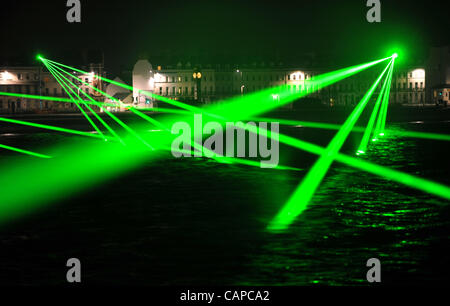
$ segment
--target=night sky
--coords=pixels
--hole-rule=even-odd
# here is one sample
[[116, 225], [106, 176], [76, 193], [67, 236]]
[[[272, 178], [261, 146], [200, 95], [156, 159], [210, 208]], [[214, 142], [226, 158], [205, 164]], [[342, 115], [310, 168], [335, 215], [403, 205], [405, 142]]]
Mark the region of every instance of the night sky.
[[449, 12], [447, 1], [393, 1], [381, 0], [382, 23], [370, 23], [366, 22], [366, 0], [339, 1], [311, 0], [306, 1], [228, 0], [217, 1], [211, 0], [153, 1], [82, 0], [82, 22], [71, 24], [66, 21], [66, 0], [52, 1], [12, 1], [2, 0], [0, 6], [1, 37], [0, 64], [31, 64], [38, 52], [48, 58], [67, 63], [80, 63], [87, 54], [105, 53], [105, 65], [111, 70], [130, 68], [139, 57], [156, 58], [162, 56], [178, 59], [188, 56], [245, 56], [259, 58], [276, 56], [283, 58], [299, 57], [308, 52], [334, 57], [340, 63], [358, 63], [362, 61], [383, 57], [391, 46], [401, 46], [414, 59], [424, 57], [429, 46], [449, 45]]

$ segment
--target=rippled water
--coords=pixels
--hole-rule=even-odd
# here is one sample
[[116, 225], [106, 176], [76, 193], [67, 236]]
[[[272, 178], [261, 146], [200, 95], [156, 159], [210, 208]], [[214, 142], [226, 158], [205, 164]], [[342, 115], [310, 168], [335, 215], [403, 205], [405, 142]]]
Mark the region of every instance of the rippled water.
[[[379, 258], [382, 265], [382, 282], [392, 284], [443, 283], [449, 274], [447, 248], [449, 241], [449, 206], [447, 201], [335, 162], [307, 208], [286, 232], [276, 234], [266, 231], [267, 224], [294, 190], [306, 171], [282, 171], [221, 164], [202, 159], [175, 159], [165, 156], [158, 160], [149, 162], [137, 170], [84, 193], [56, 203], [32, 216], [19, 220], [0, 229], [0, 283], [41, 284], [65, 283], [65, 260], [77, 256], [83, 263], [83, 282], [109, 284], [141, 284], [310, 285], [315, 284], [348, 285], [366, 284], [366, 261], [373, 257]], [[449, 143], [440, 141], [423, 140], [387, 135], [382, 140], [370, 146], [365, 159], [386, 166], [450, 185], [448, 170]], [[33, 133], [5, 130], [0, 134], [1, 144], [48, 145], [65, 141], [66, 137], [40, 132]], [[388, 126], [393, 129], [448, 133], [449, 122], [439, 120], [401, 121]], [[281, 163], [307, 170], [317, 158], [309, 154], [281, 146]], [[325, 146], [334, 132], [286, 126], [282, 132]], [[354, 133], [343, 148], [344, 153], [354, 153], [361, 135]], [[15, 153], [1, 151], [2, 159], [8, 158]]]

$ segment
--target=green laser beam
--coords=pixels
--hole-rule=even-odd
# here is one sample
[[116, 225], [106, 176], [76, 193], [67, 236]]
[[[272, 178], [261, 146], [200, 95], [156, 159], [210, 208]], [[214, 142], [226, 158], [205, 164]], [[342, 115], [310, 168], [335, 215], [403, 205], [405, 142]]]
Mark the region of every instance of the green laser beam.
[[389, 67], [390, 63], [383, 71], [368, 91], [355, 108], [348, 118], [328, 145], [325, 152], [319, 156], [319, 158], [308, 172], [300, 184], [280, 211], [268, 225], [268, 229], [273, 230], [280, 230], [285, 229], [306, 209], [309, 202], [319, 185], [322, 181], [332, 163], [345, 141], [376, 88]]
[[[385, 127], [386, 123], [387, 113], [390, 97], [390, 93], [392, 78], [390, 78], [389, 81], [389, 83], [387, 87], [385, 95], [386, 95], [386, 101], [385, 106], [383, 112], [383, 118], [381, 126], [381, 134], [384, 134]], [[394, 66], [395, 62], [395, 57], [393, 57], [393, 61], [392, 66]]]
[[[61, 78], [62, 78], [66, 85], [79, 100], [82, 100], [79, 94], [75, 92], [76, 91], [67, 85], [69, 84], [76, 88], [95, 105], [95, 100], [90, 96], [81, 88], [77, 86], [71, 81], [63, 75], [58, 71], [56, 69], [50, 68], [50, 64], [48, 69], [52, 69], [53, 73], [57, 75]], [[103, 124], [107, 129], [121, 144], [125, 145], [125, 144], [120, 136], [91, 108], [87, 105], [89, 104], [84, 103], [97, 119], [97, 120]], [[120, 121], [121, 122], [122, 121], [114, 116], [112, 116], [108, 111], [107, 114], [116, 121]], [[100, 107], [103, 109], [102, 105]]]
[[[137, 115], [156, 126], [161, 127], [162, 127], [159, 122], [135, 109], [134, 107], [126, 105], [119, 100], [115, 98], [103, 91], [93, 86], [74, 75], [61, 68], [56, 66], [57, 65], [52, 65], [63, 72], [68, 75], [76, 79], [83, 84], [98, 92], [108, 98], [109, 98], [120, 105], [120, 106], [125, 107]], [[104, 111], [110, 113], [107, 110], [102, 108]]]
[[75, 193], [96, 186], [105, 180], [113, 178], [127, 171], [137, 168], [138, 165], [157, 157], [154, 151], [150, 151], [132, 138], [126, 147], [117, 142], [88, 142], [81, 139], [72, 140], [71, 144], [64, 144], [53, 147], [51, 151], [54, 158], [48, 159], [44, 162], [36, 162], [31, 159], [23, 161], [13, 161], [3, 165], [0, 175], [0, 185], [2, 189], [0, 196], [0, 224], [30, 213], [46, 204], [69, 197]]
[[0, 148], [2, 148], [8, 150], [13, 151], [24, 154], [36, 157], [45, 158], [51, 158], [51, 156], [46, 155], [30, 151], [14, 147], [6, 145], [0, 144]]
[[[275, 88], [270, 88], [257, 92], [234, 98], [230, 100], [225, 104], [214, 105], [207, 108], [212, 112], [219, 113], [228, 120], [229, 119], [235, 120], [253, 117], [296, 100], [318, 90], [319, 88], [323, 88], [353, 75], [386, 60], [391, 58], [386, 58], [374, 61], [341, 69], [316, 76], [309, 80], [305, 80], [305, 85], [300, 92], [292, 92], [286, 84]], [[278, 101], [274, 101], [273, 95], [279, 96]], [[313, 87], [309, 92], [306, 87]]]
[[[77, 86], [57, 71], [49, 66], [48, 65], [48, 69], [51, 69], [54, 76], [58, 75], [67, 88], [69, 88], [71, 91], [78, 99], [80, 101], [82, 100], [80, 96], [73, 88], [69, 86], [69, 83], [76, 88], [84, 95], [89, 99], [92, 101], [96, 101], [93, 99], [83, 91], [80, 87], [75, 87]], [[93, 114], [102, 125], [120, 142], [124, 145], [123, 141], [115, 131], [96, 113], [87, 103], [83, 103]], [[105, 135], [103, 140], [108, 140]], [[64, 80], [61, 79], [62, 77]]]
[[393, 63], [392, 63], [387, 76], [378, 96], [376, 101], [368, 123], [367, 125], [356, 154], [358, 155], [360, 154], [364, 154], [367, 149], [367, 146], [369, 142], [369, 139], [373, 129], [378, 112], [386, 89], [386, 87], [389, 82], [389, 78], [393, 77], [392, 76], [393, 67]]
[[[133, 108], [131, 110], [143, 118], [149, 121], [155, 125], [165, 130], [170, 130], [166, 126], [157, 121], [150, 117], [145, 115], [138, 111]], [[260, 166], [260, 164], [256, 162], [252, 161], [235, 158], [226, 158], [226, 164], [231, 162], [243, 164], [251, 166]], [[72, 77], [76, 78], [85, 85], [89, 86], [93, 89], [96, 90], [107, 97], [114, 100], [120, 104], [122, 104], [122, 102], [118, 100], [106, 93], [84, 82], [80, 79], [61, 68], [59, 69]], [[200, 150], [208, 150], [201, 145], [194, 142], [190, 143], [196, 148]], [[274, 168], [281, 169], [299, 170], [301, 169], [290, 167], [282, 166], [278, 166]], [[224, 156], [214, 156], [213, 158], [220, 162], [224, 162]]]
[[49, 101], [60, 102], [73, 103], [72, 99], [58, 97], [44, 96], [28, 94], [23, 94], [7, 92], [1, 92], [0, 90], [0, 96], [4, 96], [17, 97], [27, 99], [44, 100]]
[[[293, 126], [299, 126], [309, 128], [319, 129], [338, 130], [342, 127], [340, 124], [325, 123], [319, 122], [315, 122], [292, 120], [280, 119], [264, 117], [254, 117], [247, 120], [256, 121], [273, 122], [277, 122], [282, 125]], [[450, 141], [450, 135], [434, 133], [430, 133], [410, 131], [402, 131], [391, 129], [386, 129], [385, 132], [392, 135], [407, 137], [412, 138], [418, 138], [434, 140], [446, 141]], [[352, 132], [358, 132], [362, 133], [365, 132], [366, 128], [359, 126], [355, 126], [352, 130]]]
[[[98, 78], [104, 81], [118, 86], [132, 91], [137, 91], [142, 94], [147, 96], [169, 104], [185, 109], [189, 110], [193, 112], [200, 112], [203, 114], [211, 116], [218, 116], [215, 114], [208, 113], [203, 109], [199, 108], [183, 103], [161, 96], [157, 95], [153, 93], [130, 86], [104, 77], [99, 75], [97, 75]], [[88, 74], [89, 72], [84, 71], [52, 60], [44, 59], [49, 62], [72, 70], [84, 74]]]
[[43, 61], [44, 64], [50, 72], [54, 77], [56, 81], [57, 81], [67, 94], [77, 106], [80, 110], [83, 115], [85, 116], [88, 121], [99, 134], [100, 135], [105, 139], [106, 139], [104, 134], [102, 132], [93, 121], [89, 116], [83, 109], [66, 88], [65, 84], [60, 80], [58, 76], [57, 76], [53, 73], [51, 68], [47, 65], [45, 61]]
[[[384, 132], [385, 122], [387, 114], [387, 106], [389, 102], [390, 94], [390, 89], [391, 85], [390, 82], [387, 86], [387, 90], [385, 92], [382, 103], [379, 116], [378, 117], [375, 130], [374, 135], [373, 141], [376, 141], [380, 136], [384, 136]], [[394, 67], [395, 58], [393, 58], [393, 65]]]
[[157, 107], [155, 108], [135, 108], [141, 111], [150, 111], [155, 112], [166, 113], [179, 114], [184, 115], [192, 113], [191, 111], [183, 110], [173, 109]]
[[[240, 109], [240, 114], [244, 111], [254, 111], [259, 108], [259, 113], [264, 112], [292, 101], [315, 91], [320, 88], [325, 87], [345, 78], [349, 77], [365, 69], [391, 58], [390, 57], [338, 70], [313, 77], [311, 80], [305, 81], [307, 87], [311, 87], [312, 91], [303, 90], [299, 93], [292, 93], [286, 85], [268, 89], [246, 95], [245, 97], [232, 98], [226, 101], [228, 104], [227, 108], [233, 110], [228, 112], [220, 105], [202, 109], [195, 107], [154, 94], [150, 92], [134, 88], [134, 87], [99, 76], [100, 79], [123, 88], [131, 90], [137, 90], [143, 94], [156, 99], [179, 107], [185, 109], [220, 119], [224, 119], [223, 117], [229, 119], [236, 115], [234, 109]], [[89, 73], [48, 59], [46, 60], [53, 63], [81, 73]], [[274, 104], [272, 94], [278, 94], [282, 103]], [[245, 118], [254, 114], [243, 114], [239, 117]], [[217, 113], [221, 114], [225, 111], [225, 116], [218, 116]]]
[[[295, 126], [300, 125], [307, 128], [313, 128], [324, 129], [337, 130], [342, 126], [338, 124], [304, 121], [283, 119], [264, 117], [251, 117], [246, 120], [253, 121], [277, 122], [283, 125]], [[413, 138], [420, 138], [433, 140], [450, 141], [450, 135], [434, 133], [430, 133], [411, 131], [401, 131], [390, 129], [385, 129], [385, 132], [390, 134], [395, 135]], [[71, 99], [67, 99], [58, 97], [44, 96], [12, 93], [8, 92], [0, 92], [0, 96], [6, 96], [19, 97], [24, 99], [43, 100], [68, 103], [74, 103]], [[138, 108], [138, 110], [147, 111], [152, 111], [166, 113], [183, 114], [181, 115], [191, 114], [192, 112], [185, 110], [176, 110], [158, 107], [156, 108]], [[91, 105], [102, 106], [100, 105], [107, 106], [117, 107], [117, 104], [107, 103], [100, 103], [98, 102], [94, 103], [88, 100], [83, 100], [84, 103], [90, 103]], [[352, 131], [357, 132], [364, 132], [365, 128], [356, 125]]]
[[[301, 124], [302, 127], [324, 129], [337, 130], [342, 126], [338, 124], [304, 121], [283, 119], [264, 117], [252, 117], [246, 119], [250, 121], [256, 121], [277, 122], [283, 125], [296, 126]], [[390, 134], [395, 135], [413, 138], [420, 138], [433, 140], [450, 141], [450, 135], [434, 133], [430, 133], [411, 131], [400, 131], [389, 129], [385, 129], [385, 132]], [[19, 97], [24, 99], [43, 100], [68, 103], [74, 103], [71, 99], [67, 99], [58, 97], [44, 96], [25, 94], [21, 94], [6, 92], [0, 92], [0, 96], [4, 96]], [[138, 108], [138, 110], [147, 111], [152, 111], [166, 113], [183, 114], [181, 115], [191, 114], [192, 112], [185, 110], [177, 110], [158, 107], [156, 108]], [[88, 100], [83, 100], [84, 103], [90, 103], [91, 105], [102, 106], [100, 105], [107, 106], [117, 107], [117, 104], [107, 103], [92, 102]], [[364, 132], [366, 128], [355, 126], [352, 131], [357, 132]]]
[[[105, 149], [106, 144], [99, 145], [91, 144], [87, 147], [75, 147], [62, 157], [61, 164], [55, 165], [55, 169], [63, 168], [68, 161], [71, 165], [77, 165], [74, 176], [70, 178], [69, 182], [62, 183], [62, 190], [69, 191], [75, 191], [89, 186], [92, 181], [98, 182], [126, 170], [124, 166], [130, 166], [132, 161], [134, 166], [142, 161], [141, 154], [135, 154], [143, 151], [141, 147], [137, 148], [133, 146], [125, 150], [123, 149], [111, 148]], [[419, 178], [380, 166], [340, 154], [337, 154], [336, 160], [343, 163], [394, 180], [398, 181], [402, 181], [400, 178], [404, 175], [403, 183], [408, 184], [412, 187], [424, 190], [429, 189], [430, 193], [445, 196], [450, 199], [450, 193], [448, 187], [439, 185], [429, 181], [424, 181], [430, 185], [423, 184]], [[30, 204], [36, 204], [40, 201], [41, 202], [50, 200], [63, 195], [59, 194], [55, 195], [39, 182], [26, 182], [35, 184], [33, 191], [37, 191], [38, 201], [33, 202], [34, 198], [30, 200], [20, 196], [9, 193], [0, 197], [7, 200], [8, 196], [16, 200], [21, 204], [27, 203], [27, 210]], [[114, 156], [114, 159], [105, 159], [100, 161], [100, 168], [97, 160], [88, 159], [88, 163], [84, 165], [85, 160], [81, 160], [77, 159], [80, 155], [89, 157], [100, 153], [103, 156]], [[14, 169], [14, 177], [29, 176], [30, 174], [28, 170], [33, 169], [33, 165], [25, 165], [22, 172], [19, 173], [19, 169]], [[299, 141], [309, 149], [317, 152], [314, 154], [322, 154], [325, 149], [317, 146]], [[0, 180], [1, 184], [9, 182], [2, 179], [4, 178], [11, 179], [6, 170], [0, 173]], [[50, 180], [59, 181], [60, 177], [56, 179], [51, 172]], [[121, 162], [117, 163], [117, 156], [111, 152], [117, 153], [120, 157]], [[286, 141], [290, 138], [285, 138], [280, 136], [280, 140]], [[9, 206], [18, 209], [21, 205]], [[292, 143], [299, 145], [298, 139]], [[96, 169], [98, 171], [94, 172], [88, 166]], [[4, 201], [0, 201], [0, 208]], [[42, 172], [40, 168], [37, 173]], [[145, 156], [149, 156], [148, 151]], [[68, 173], [67, 169], [62, 169]], [[87, 181], [85, 176], [89, 176]], [[87, 183], [83, 186], [81, 183]], [[27, 181], [23, 179], [20, 181]]]
[[[209, 159], [213, 159], [219, 163], [232, 164], [237, 163], [235, 164], [240, 164], [248, 166], [256, 167], [260, 168], [260, 162], [253, 161], [234, 157], [225, 156], [218, 154], [218, 156], [214, 156], [210, 157], [206, 156], [201, 156]], [[283, 165], [278, 165], [272, 168], [267, 169], [283, 170], [298, 171], [302, 171], [304, 170], [296, 167], [285, 166]], [[181, 153], [190, 154], [193, 152], [190, 150], [177, 149], [169, 147], [164, 148], [169, 151], [175, 151]], [[206, 148], [199, 144], [192, 142], [192, 147], [205, 150], [212, 154], [212, 153], [217, 154], [217, 153], [210, 151]]]

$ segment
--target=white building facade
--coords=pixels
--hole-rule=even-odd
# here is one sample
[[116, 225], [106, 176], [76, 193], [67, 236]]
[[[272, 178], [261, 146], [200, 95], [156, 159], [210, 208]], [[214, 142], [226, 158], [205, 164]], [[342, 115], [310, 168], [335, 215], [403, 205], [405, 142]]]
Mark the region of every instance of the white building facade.
[[[224, 65], [213, 68], [209, 65], [204, 68], [193, 67], [190, 63], [183, 64], [179, 63], [175, 66], [163, 67], [159, 65], [154, 68], [147, 60], [141, 60], [136, 63], [133, 73], [133, 86], [138, 89], [143, 89], [160, 96], [183, 101], [194, 101], [198, 103], [212, 103], [228, 97], [240, 95], [285, 84], [293, 93], [305, 90], [312, 93], [306, 97], [319, 100], [325, 105], [355, 105], [364, 95], [377, 77], [379, 72], [362, 75], [356, 75], [324, 88], [310, 88], [307, 80], [314, 76], [327, 72], [327, 71], [317, 69], [264, 66], [264, 64], [241, 68]], [[394, 103], [414, 105], [425, 104], [427, 98], [425, 94], [425, 69], [421, 67], [413, 67], [394, 71], [391, 88], [390, 101]], [[134, 94], [134, 103], [142, 107], [156, 105], [157, 101], [148, 97], [144, 97], [135, 90]], [[200, 71], [201, 77], [200, 82], [196, 76]]]
[[[0, 67], [0, 92], [11, 93], [22, 95], [27, 95], [46, 96], [65, 99], [69, 98], [65, 90], [57, 81], [52, 74], [41, 67]], [[52, 101], [37, 99], [32, 99], [15, 96], [0, 95], [0, 113], [22, 113], [75, 112], [80, 110], [74, 103]], [[67, 87], [65, 88], [74, 98], [78, 95], [83, 99], [87, 101], [87, 97], [81, 92], [84, 92], [98, 102], [104, 102], [103, 95], [95, 91], [86, 84], [88, 84], [101, 90], [104, 86], [102, 81], [97, 77], [98, 73], [93, 71], [87, 74], [72, 73], [77, 77], [81, 79], [85, 84], [74, 78], [65, 75], [71, 82], [80, 88], [80, 90], [66, 81], [72, 90]], [[99, 108], [91, 105], [91, 108], [98, 110]]]

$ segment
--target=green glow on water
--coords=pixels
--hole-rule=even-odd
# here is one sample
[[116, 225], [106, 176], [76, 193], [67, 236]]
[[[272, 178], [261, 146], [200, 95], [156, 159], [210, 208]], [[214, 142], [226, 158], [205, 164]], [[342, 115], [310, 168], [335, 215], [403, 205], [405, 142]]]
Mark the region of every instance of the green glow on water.
[[[309, 128], [325, 129], [334, 130], [339, 130], [342, 126], [339, 124], [335, 124], [318, 122], [302, 121], [281, 119], [262, 117], [255, 117], [253, 118], [249, 118], [249, 120], [257, 121], [274, 122], [279, 122], [281, 125], [298, 126]], [[392, 135], [414, 138], [421, 138], [426, 139], [446, 141], [450, 141], [450, 135], [446, 134], [430, 133], [410, 131], [402, 131], [390, 129], [386, 129], [385, 131]], [[352, 132], [365, 132], [366, 128], [360, 126], [356, 126], [352, 128]], [[382, 136], [385, 136], [385, 133], [382, 133]]]
[[[10, 123], [28, 126], [40, 128], [45, 129], [52, 130], [65, 133], [73, 134], [77, 135], [90, 137], [104, 139], [101, 135], [70, 129], [53, 126], [48, 125], [29, 122], [13, 119], [0, 117], [0, 121]], [[113, 139], [108, 139], [111, 140]]]

